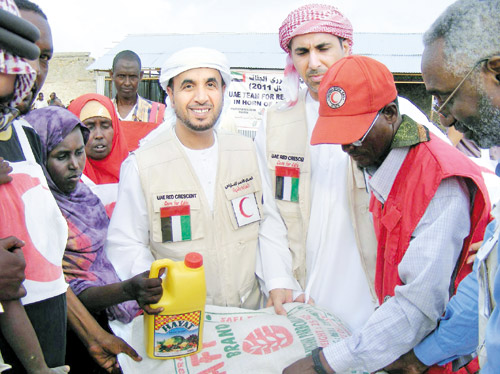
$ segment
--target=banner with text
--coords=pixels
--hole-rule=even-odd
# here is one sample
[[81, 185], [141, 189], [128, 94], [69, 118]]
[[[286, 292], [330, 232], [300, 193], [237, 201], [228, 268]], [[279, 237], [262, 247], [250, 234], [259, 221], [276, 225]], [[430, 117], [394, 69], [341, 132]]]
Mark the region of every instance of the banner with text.
[[284, 99], [281, 87], [283, 76], [283, 71], [236, 70], [231, 72], [232, 80], [229, 90], [230, 105], [229, 108], [229, 114], [235, 119], [238, 129], [252, 130], [256, 131], [259, 125], [266, 108]]

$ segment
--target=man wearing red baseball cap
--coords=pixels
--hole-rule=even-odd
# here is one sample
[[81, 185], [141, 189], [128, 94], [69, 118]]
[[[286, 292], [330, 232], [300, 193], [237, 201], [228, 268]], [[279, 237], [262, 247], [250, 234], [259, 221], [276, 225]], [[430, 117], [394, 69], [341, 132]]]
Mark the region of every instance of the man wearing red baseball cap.
[[[326, 373], [341, 372], [351, 369], [363, 369], [372, 372], [383, 368], [411, 349], [433, 330], [457, 284], [471, 270], [465, 264], [468, 246], [482, 237], [488, 220], [489, 200], [479, 168], [463, 154], [429, 133], [426, 128], [399, 112], [396, 89], [392, 74], [384, 65], [373, 59], [361, 56], [350, 56], [340, 60], [329, 69], [322, 81], [318, 94], [320, 102], [319, 117], [311, 138], [311, 144], [341, 144], [343, 149], [363, 170], [371, 194], [370, 207], [378, 243], [375, 282], [375, 288], [380, 306], [362, 327], [350, 337], [336, 344], [314, 350], [311, 356], [301, 360], [286, 369], [283, 373]], [[434, 372], [445, 372], [441, 368]]]
[[[310, 146], [311, 134], [318, 118], [318, 88], [328, 68], [341, 58], [349, 55], [355, 45], [352, 25], [346, 16], [334, 6], [323, 4], [307, 4], [291, 11], [279, 28], [279, 44], [288, 55], [282, 87], [286, 100], [269, 109], [263, 119], [255, 139], [262, 180], [264, 202], [263, 215], [259, 233], [259, 256], [257, 274], [262, 281], [265, 291], [269, 293], [268, 305], [273, 305], [277, 314], [286, 314], [283, 304], [293, 301], [314, 302], [342, 319], [352, 332], [361, 328], [378, 305], [374, 287], [376, 252], [376, 241], [368, 206], [369, 200], [363, 175], [339, 146], [326, 145]], [[421, 112], [406, 99], [399, 98], [402, 113], [409, 114], [421, 123], [440, 132]], [[299, 90], [299, 77], [307, 87]]]

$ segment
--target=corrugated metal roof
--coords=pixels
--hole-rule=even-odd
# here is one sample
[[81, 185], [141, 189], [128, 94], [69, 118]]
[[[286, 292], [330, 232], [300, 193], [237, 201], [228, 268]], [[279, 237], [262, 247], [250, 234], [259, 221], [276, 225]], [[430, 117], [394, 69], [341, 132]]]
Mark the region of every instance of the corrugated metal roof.
[[[135, 51], [141, 58], [143, 69], [160, 69], [164, 61], [173, 53], [183, 48], [191, 46], [199, 46], [216, 49], [226, 54], [232, 68], [269, 69], [283, 69], [285, 64], [285, 54], [279, 46], [277, 33], [205, 33], [203, 34], [137, 34], [128, 36], [90, 66], [88, 70], [111, 70], [113, 57], [119, 52], [127, 49]], [[423, 49], [422, 34], [418, 33], [354, 33], [354, 53], [369, 56], [382, 62], [394, 73], [419, 73], [421, 56]]]

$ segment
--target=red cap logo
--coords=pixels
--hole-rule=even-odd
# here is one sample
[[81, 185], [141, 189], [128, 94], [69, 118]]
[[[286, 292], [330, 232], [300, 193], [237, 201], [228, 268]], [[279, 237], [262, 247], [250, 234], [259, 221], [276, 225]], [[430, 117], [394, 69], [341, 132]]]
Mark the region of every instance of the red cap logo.
[[346, 93], [345, 92], [342, 88], [337, 86], [334, 86], [329, 88], [327, 92], [326, 99], [328, 106], [333, 109], [337, 109], [344, 105], [346, 97]]

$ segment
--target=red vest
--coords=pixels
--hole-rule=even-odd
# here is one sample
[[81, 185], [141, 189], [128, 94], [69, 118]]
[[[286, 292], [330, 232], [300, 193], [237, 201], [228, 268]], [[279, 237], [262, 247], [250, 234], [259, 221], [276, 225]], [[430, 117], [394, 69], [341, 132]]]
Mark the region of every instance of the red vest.
[[[458, 272], [454, 282], [453, 294], [459, 282], [472, 270], [472, 266], [465, 264], [470, 244], [482, 240], [486, 226], [489, 220], [490, 204], [488, 194], [478, 166], [457, 150], [431, 135], [431, 140], [412, 147], [402, 165], [384, 205], [371, 194], [370, 209], [373, 215], [376, 236], [378, 242], [375, 287], [380, 303], [389, 297], [394, 296], [395, 287], [402, 284], [398, 271], [398, 267], [409, 245], [412, 234], [420, 221], [443, 179], [454, 176], [464, 177], [469, 187], [476, 186], [471, 216], [471, 234], [465, 239], [461, 254], [458, 261]], [[432, 367], [428, 373], [451, 372], [441, 367]]]

